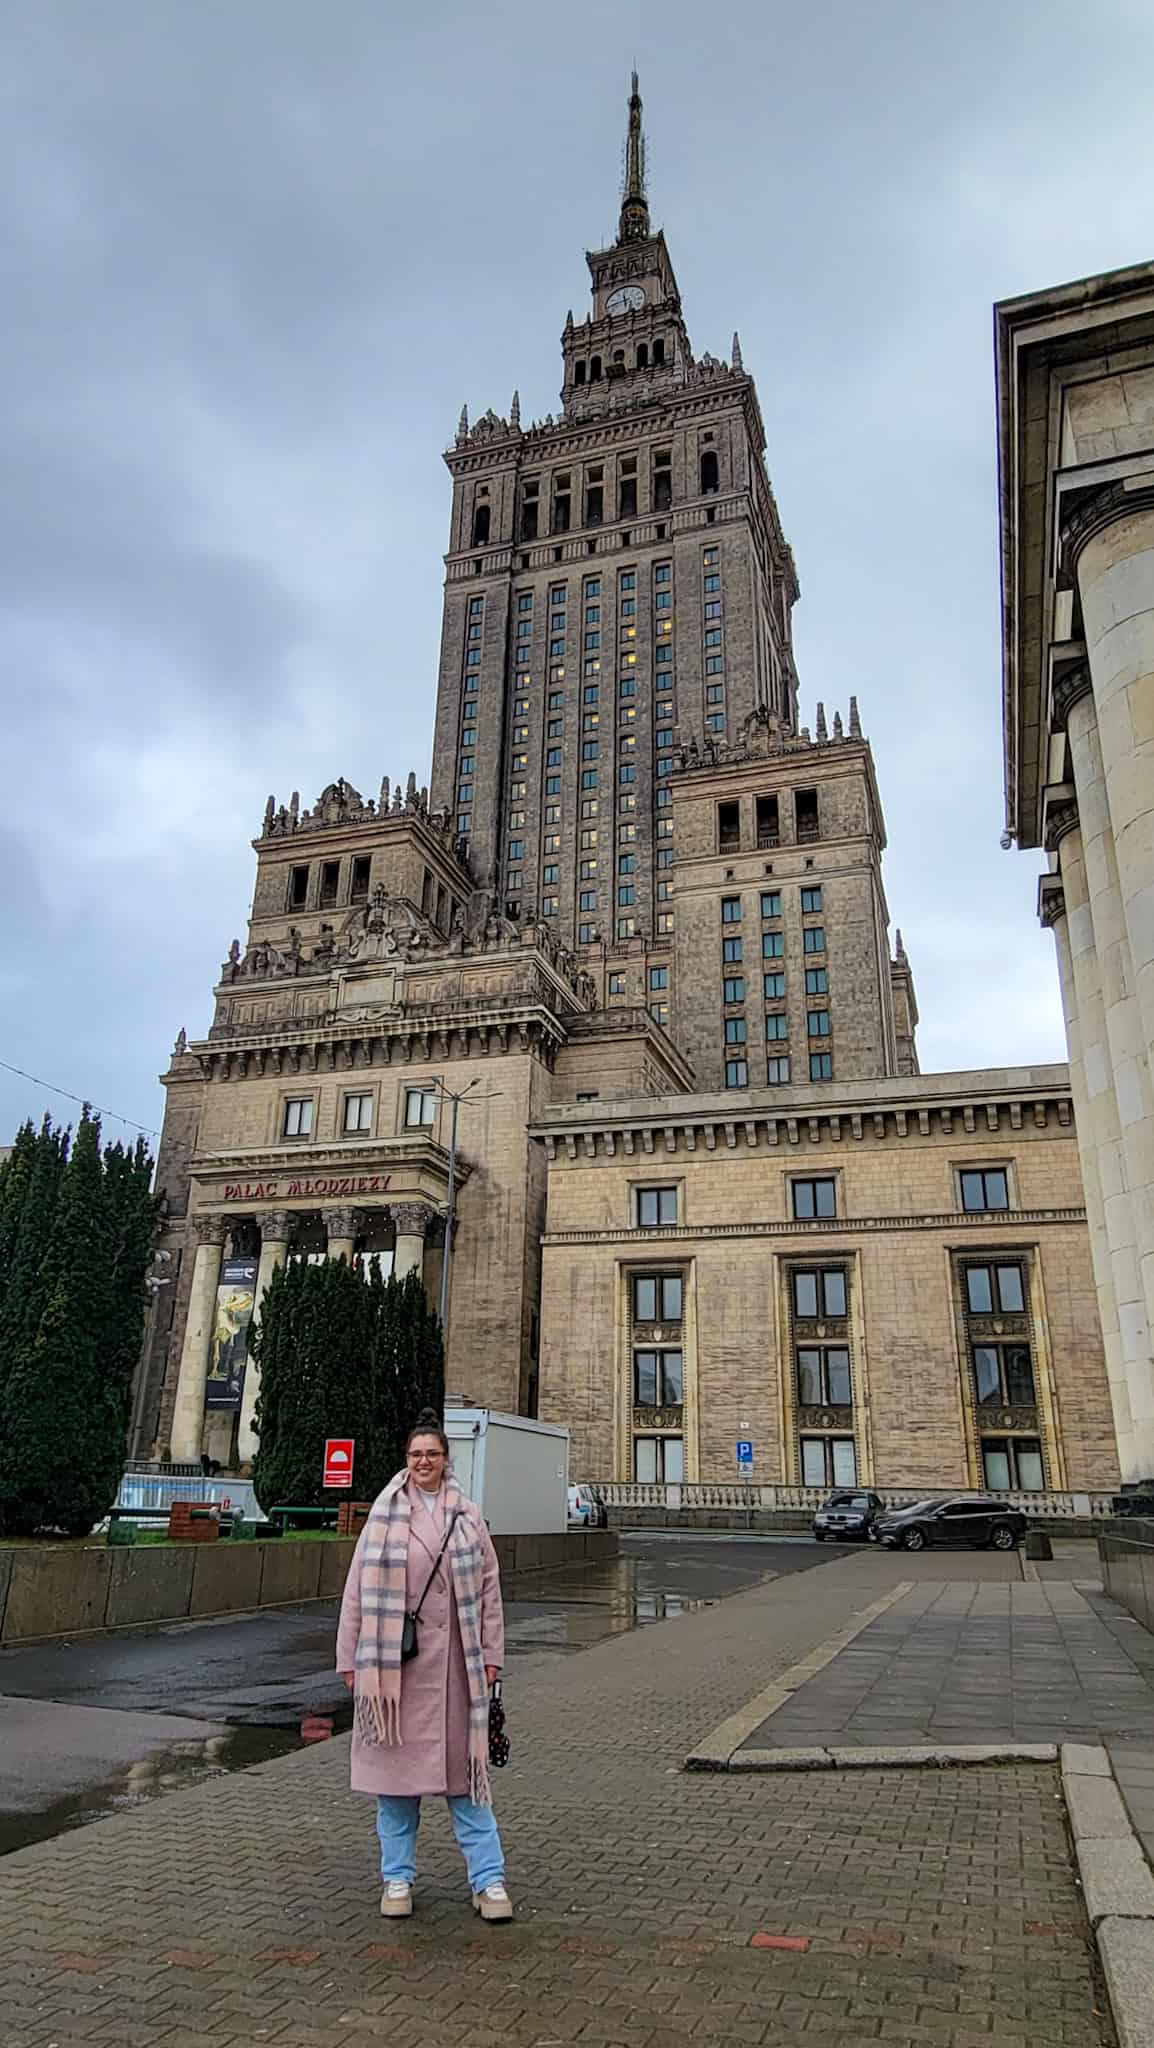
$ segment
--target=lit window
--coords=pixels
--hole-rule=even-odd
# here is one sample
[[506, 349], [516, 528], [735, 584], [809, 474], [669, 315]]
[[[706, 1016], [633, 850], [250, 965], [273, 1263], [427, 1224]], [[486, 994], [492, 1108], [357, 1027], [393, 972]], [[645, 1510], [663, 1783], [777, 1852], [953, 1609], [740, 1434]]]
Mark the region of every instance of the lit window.
[[313, 1128], [313, 1098], [290, 1098], [284, 1103], [283, 1136], [291, 1138], [300, 1138], [310, 1136]]
[[666, 1001], [651, 1002], [648, 1006], [648, 1012], [655, 1022], [664, 1027], [668, 1025], [669, 1006]]
[[559, 897], [555, 895], [547, 895], [542, 898], [541, 908], [543, 916], [552, 917], [559, 915]]
[[545, 855], [559, 852], [561, 842], [559, 834], [550, 834], [545, 837], [542, 850]]
[[659, 936], [671, 934], [674, 928], [674, 917], [672, 912], [663, 912], [658, 915], [656, 922], [656, 929]]
[[717, 564], [719, 558], [719, 550], [717, 546], [711, 546], [703, 549], [703, 563], [706, 567]]
[[624, 972], [611, 972], [608, 978], [608, 992], [610, 996], [624, 996], [626, 979]]

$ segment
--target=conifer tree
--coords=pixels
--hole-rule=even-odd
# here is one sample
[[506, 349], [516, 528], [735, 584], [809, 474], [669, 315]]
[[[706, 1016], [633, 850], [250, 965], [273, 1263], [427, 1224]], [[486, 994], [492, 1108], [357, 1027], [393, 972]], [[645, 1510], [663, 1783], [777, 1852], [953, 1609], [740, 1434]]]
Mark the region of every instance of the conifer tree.
[[[4, 1396], [14, 1364], [33, 1342], [46, 1299], [49, 1272], [48, 1257], [61, 1183], [69, 1155], [69, 1133], [55, 1128], [47, 1115], [37, 1133], [29, 1121], [18, 1135], [0, 1193], [0, 1402]], [[0, 1409], [0, 1443], [9, 1427]]]

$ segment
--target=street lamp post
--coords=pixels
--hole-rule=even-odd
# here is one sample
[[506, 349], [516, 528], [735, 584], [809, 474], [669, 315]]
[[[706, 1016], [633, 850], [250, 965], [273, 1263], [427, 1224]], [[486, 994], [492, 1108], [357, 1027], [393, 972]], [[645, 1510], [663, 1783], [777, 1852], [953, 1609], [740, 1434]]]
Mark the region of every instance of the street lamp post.
[[[442, 1099], [451, 1104], [450, 1138], [449, 1146], [447, 1200], [445, 1212], [445, 1238], [443, 1252], [440, 1291], [440, 1316], [443, 1346], [447, 1356], [451, 1261], [456, 1200], [456, 1172], [458, 1117], [459, 1109], [477, 1085], [479, 1077], [474, 1077], [462, 1091], [452, 1091], [439, 1078], [436, 1084]], [[495, 1092], [491, 1091], [483, 1097], [473, 1097], [473, 1102], [492, 1099]]]

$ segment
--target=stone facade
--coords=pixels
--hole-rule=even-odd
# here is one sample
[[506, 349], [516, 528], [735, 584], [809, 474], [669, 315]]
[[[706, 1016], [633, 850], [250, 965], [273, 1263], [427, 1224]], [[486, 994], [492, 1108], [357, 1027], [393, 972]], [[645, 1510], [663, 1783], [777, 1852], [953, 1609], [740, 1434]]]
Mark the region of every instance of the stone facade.
[[1042, 920], [1055, 931], [1095, 1273], [1121, 1466], [1129, 1481], [1154, 1476], [1154, 626], [1154, 266], [1148, 264], [1007, 302], [996, 309], [1003, 584], [1007, 844], [1045, 848], [1051, 860], [1039, 897]]
[[[543, 1245], [541, 1414], [574, 1430], [575, 1470], [599, 1480], [735, 1481], [737, 1441], [753, 1441], [752, 1479], [761, 1484], [860, 1482], [890, 1488], [1013, 1486], [1095, 1489], [1114, 1485], [1117, 1467], [1066, 1072], [1050, 1069], [929, 1076], [841, 1088], [833, 1110], [824, 1091], [752, 1089], [739, 1105], [727, 1094], [550, 1111], [535, 1131], [550, 1160], [548, 1221]], [[987, 1197], [1008, 1207], [973, 1207]]]
[[575, 1477], [732, 1479], [737, 1438], [755, 1442], [757, 1480], [916, 1485], [1110, 1486], [1116, 1475], [1107, 1373], [1118, 1379], [1119, 1318], [1100, 1343], [1090, 1270], [1105, 1258], [1104, 1195], [1086, 1228], [1070, 1105], [1095, 1065], [1090, 1047], [1066, 1070], [920, 1077], [913, 972], [884, 900], [882, 803], [857, 708], [799, 729], [789, 620], [797, 583], [766, 475], [756, 395], [735, 341], [728, 363], [692, 355], [665, 240], [648, 222], [638, 95], [633, 90], [619, 240], [591, 256], [592, 316], [565, 325], [562, 416], [522, 430], [518, 406], [458, 431], [431, 789], [330, 783], [310, 810], [269, 800], [258, 839], [251, 923], [223, 963], [207, 1035], [175, 1045], [159, 1164], [170, 1287], [158, 1290], [142, 1362], [134, 1450], [245, 1465], [255, 1451], [258, 1380], [251, 1360], [224, 1395], [222, 1365], [246, 1349], [237, 1318], [285, 1258], [336, 1256], [421, 1272], [435, 1302], [444, 1270], [453, 1098], [459, 1098], [448, 1329], [448, 1384], [476, 1400], [571, 1425]]

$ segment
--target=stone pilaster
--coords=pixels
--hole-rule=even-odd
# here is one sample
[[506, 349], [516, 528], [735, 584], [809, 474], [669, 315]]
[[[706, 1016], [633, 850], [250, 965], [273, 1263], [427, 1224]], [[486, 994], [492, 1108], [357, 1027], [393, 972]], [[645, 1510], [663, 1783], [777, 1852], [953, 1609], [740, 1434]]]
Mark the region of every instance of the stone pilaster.
[[[1105, 1033], [1100, 984], [1094, 952], [1080, 831], [1073, 829], [1064, 835], [1058, 849], [1064, 879], [1044, 876], [1040, 892], [1040, 921], [1054, 931], [1066, 1030], [1070, 1076], [1095, 1283], [1102, 1329], [1105, 1361], [1120, 1467], [1125, 1472], [1131, 1460], [1133, 1431], [1126, 1366], [1123, 1356], [1113, 1269], [1099, 1167], [1099, 1147], [1104, 1143], [1119, 1144], [1116, 1106], [1105, 1048]], [[1085, 1045], [1090, 1042], [1093, 1095], [1087, 1075]]]
[[[1119, 1139], [1105, 1134], [1098, 1150], [1099, 1175], [1112, 1260], [1119, 1324], [1133, 1429], [1130, 1450], [1134, 1468], [1123, 1467], [1123, 1477], [1137, 1476], [1154, 1467], [1154, 1377], [1150, 1333], [1154, 1311], [1154, 1228], [1146, 1219], [1154, 1219], [1154, 1107], [1119, 886], [1093, 695], [1086, 694], [1069, 708], [1067, 730], [1077, 801], [1091, 932], [1085, 943], [1092, 944], [1100, 985], [1105, 1034], [1100, 1056], [1083, 1021], [1083, 1056], [1089, 1090], [1096, 1088], [1099, 1056], [1104, 1069], [1101, 1094], [1112, 1094]], [[1076, 938], [1067, 859], [1062, 869], [1071, 924], [1071, 944], [1076, 969], [1082, 947]], [[1143, 1238], [1150, 1246], [1149, 1258], [1143, 1258]]]
[[[293, 1219], [288, 1211], [261, 1212], [255, 1219], [261, 1233], [261, 1246], [256, 1284], [253, 1323], [259, 1322], [264, 1295], [274, 1272], [285, 1263]], [[247, 1362], [238, 1432], [237, 1456], [242, 1464], [250, 1464], [259, 1445], [254, 1425], [255, 1410], [260, 1390], [260, 1369], [250, 1350]]]
[[174, 1462], [199, 1462], [203, 1437], [205, 1389], [225, 1231], [225, 1218], [215, 1216], [192, 1218], [192, 1228], [197, 1246], [185, 1326], [171, 1432], [171, 1454]]

